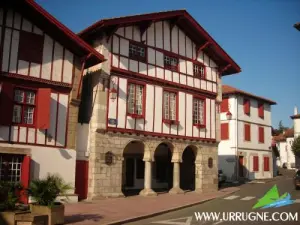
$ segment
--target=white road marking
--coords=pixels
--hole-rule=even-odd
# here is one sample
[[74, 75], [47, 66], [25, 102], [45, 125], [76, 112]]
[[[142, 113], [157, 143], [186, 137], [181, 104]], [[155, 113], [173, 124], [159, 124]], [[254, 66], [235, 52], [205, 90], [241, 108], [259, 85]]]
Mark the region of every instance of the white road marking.
[[239, 196], [234, 195], [224, 198], [226, 200], [231, 200], [241, 197]]
[[[184, 217], [175, 219], [161, 221], [151, 222], [154, 223], [161, 224], [176, 225], [191, 225], [192, 219], [194, 217]], [[186, 221], [178, 222], [174, 222], [179, 220], [184, 220]]]
[[252, 196], [248, 196], [246, 197], [245, 197], [239, 200], [242, 200], [246, 201], [256, 198]]
[[215, 225], [225, 222], [221, 220], [217, 222], [212, 225]]

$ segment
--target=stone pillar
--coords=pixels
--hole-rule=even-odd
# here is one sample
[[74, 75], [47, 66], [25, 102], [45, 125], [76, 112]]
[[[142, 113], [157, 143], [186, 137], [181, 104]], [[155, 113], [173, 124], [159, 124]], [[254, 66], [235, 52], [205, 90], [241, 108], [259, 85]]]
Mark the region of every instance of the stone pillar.
[[180, 164], [182, 161], [182, 154], [175, 148], [173, 151], [172, 159], [173, 167], [173, 186], [171, 190], [168, 192], [171, 194], [179, 194], [184, 193], [182, 189], [180, 187]]
[[152, 161], [148, 160], [146, 161], [145, 162], [145, 167], [144, 184], [144, 188], [139, 194], [143, 196], [157, 196], [157, 193], [152, 190]]

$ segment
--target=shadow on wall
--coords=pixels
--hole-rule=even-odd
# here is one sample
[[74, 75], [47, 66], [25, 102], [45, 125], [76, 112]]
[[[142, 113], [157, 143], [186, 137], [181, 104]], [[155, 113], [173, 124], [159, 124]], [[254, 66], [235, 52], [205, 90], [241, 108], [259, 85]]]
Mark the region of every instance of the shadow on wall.
[[243, 164], [239, 163], [241, 161], [240, 160], [239, 156], [231, 155], [219, 155], [218, 158], [218, 170], [222, 170], [223, 174], [227, 175], [226, 176], [226, 182], [231, 182], [240, 181], [241, 183], [246, 182], [246, 181], [255, 179], [255, 172], [249, 171], [245, 164], [248, 164], [247, 160], [246, 162], [246, 157], [243, 158]]
[[40, 176], [40, 164], [34, 160], [32, 159], [31, 158], [30, 171], [30, 180], [39, 178]]

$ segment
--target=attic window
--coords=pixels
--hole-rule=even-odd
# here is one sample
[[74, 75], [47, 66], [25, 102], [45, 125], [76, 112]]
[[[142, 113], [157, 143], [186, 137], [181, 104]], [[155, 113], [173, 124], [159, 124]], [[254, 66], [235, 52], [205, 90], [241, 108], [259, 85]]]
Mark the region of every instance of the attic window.
[[201, 77], [199, 78], [205, 79], [205, 66], [200, 64], [195, 64], [194, 62], [193, 67], [194, 76]]
[[42, 35], [40, 35], [24, 31], [20, 31], [20, 38], [19, 43], [18, 58], [19, 60], [23, 60], [29, 62], [40, 64], [42, 64], [43, 48], [44, 43], [44, 39]]
[[132, 59], [145, 62], [146, 60], [146, 51], [145, 47], [135, 43], [130, 43], [129, 46], [129, 57]]
[[166, 55], [164, 57], [164, 67], [167, 69], [174, 71], [178, 71], [178, 58], [173, 57]]

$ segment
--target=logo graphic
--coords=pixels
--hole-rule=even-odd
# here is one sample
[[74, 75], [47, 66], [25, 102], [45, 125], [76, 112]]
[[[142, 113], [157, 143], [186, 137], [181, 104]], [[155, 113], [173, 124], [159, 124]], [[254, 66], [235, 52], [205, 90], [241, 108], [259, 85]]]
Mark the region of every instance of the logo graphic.
[[258, 200], [258, 202], [254, 205], [252, 209], [256, 209], [259, 208], [263, 209], [270, 208], [276, 208], [284, 206], [293, 204], [295, 200], [291, 200], [291, 195], [288, 193], [287, 192], [280, 196], [278, 190], [277, 185], [274, 185], [262, 198]]

